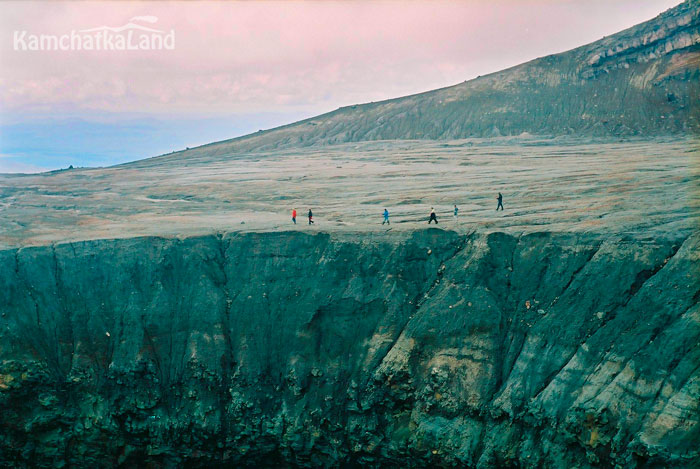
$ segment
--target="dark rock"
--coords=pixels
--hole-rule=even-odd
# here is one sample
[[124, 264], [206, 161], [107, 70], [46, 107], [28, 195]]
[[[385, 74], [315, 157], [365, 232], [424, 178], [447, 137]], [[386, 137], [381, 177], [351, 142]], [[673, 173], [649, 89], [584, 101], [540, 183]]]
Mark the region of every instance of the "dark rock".
[[402, 237], [376, 237], [370, 242], [339, 234], [255, 233], [180, 239], [147, 238], [88, 242], [0, 251], [0, 428], [0, 466], [115, 466], [336, 466], [343, 465], [525, 467], [689, 467], [698, 460], [700, 355], [698, 238], [649, 241], [604, 241], [594, 236], [538, 233], [519, 237], [502, 234], [461, 236], [437, 229]]

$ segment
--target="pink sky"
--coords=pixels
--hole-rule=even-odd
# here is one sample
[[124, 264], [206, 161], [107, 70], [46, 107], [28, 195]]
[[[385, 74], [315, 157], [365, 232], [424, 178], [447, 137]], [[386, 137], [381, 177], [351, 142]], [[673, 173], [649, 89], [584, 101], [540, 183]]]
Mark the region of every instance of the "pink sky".
[[[74, 166], [106, 166], [230, 138], [300, 120], [347, 105], [391, 98], [448, 86], [536, 58], [580, 46], [649, 19], [681, 2], [677, 0], [516, 0], [397, 1], [307, 2], [0, 2], [0, 172], [30, 172]], [[56, 35], [103, 26], [120, 27], [136, 16], [156, 16], [158, 21], [145, 25], [176, 33], [174, 51], [16, 51], [13, 47], [14, 31]]]
[[[455, 2], [279, 2], [177, 3], [155, 2], [101, 3], [72, 2], [0, 3], [0, 104], [6, 121], [16, 114], [35, 115], [66, 113], [77, 116], [87, 112], [136, 112], [156, 115], [174, 113], [213, 115], [220, 113], [285, 112], [316, 113], [349, 104], [384, 99], [450, 85], [535, 58], [581, 45], [648, 19], [677, 4], [680, 0], [588, 0], [582, 1], [510, 0], [459, 1]], [[71, 51], [32, 52], [12, 50], [13, 30], [56, 35], [103, 25], [120, 26], [136, 15], [158, 16], [157, 28], [176, 31], [175, 51]]]

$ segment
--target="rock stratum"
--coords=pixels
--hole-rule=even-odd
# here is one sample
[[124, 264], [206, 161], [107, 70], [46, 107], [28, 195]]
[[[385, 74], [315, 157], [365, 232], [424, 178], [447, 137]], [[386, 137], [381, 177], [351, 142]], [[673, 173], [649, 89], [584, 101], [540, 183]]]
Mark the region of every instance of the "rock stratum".
[[143, 467], [287, 466], [598, 467], [698, 467], [700, 416], [700, 237], [639, 239], [542, 232], [518, 236], [500, 233], [464, 235], [433, 229], [413, 233], [368, 235], [361, 240], [348, 234], [248, 233], [175, 239], [147, 237], [0, 250], [0, 465], [20, 467], [108, 466]]

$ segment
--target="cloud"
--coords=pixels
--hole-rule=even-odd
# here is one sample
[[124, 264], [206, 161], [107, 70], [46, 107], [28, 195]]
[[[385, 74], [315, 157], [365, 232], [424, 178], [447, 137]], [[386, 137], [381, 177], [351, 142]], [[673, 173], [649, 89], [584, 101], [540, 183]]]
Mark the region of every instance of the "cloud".
[[[473, 1], [411, 2], [400, 5], [394, 1], [364, 2], [216, 2], [171, 4], [166, 2], [6, 4], [0, 24], [0, 105], [8, 112], [62, 112], [88, 110], [159, 113], [184, 112], [205, 113], [276, 112], [322, 106], [328, 110], [344, 105], [388, 98], [447, 86], [530, 59], [586, 43], [646, 19], [679, 2], [675, 0], [651, 0], [642, 4], [636, 0], [572, 2], [495, 0], [490, 2]], [[175, 30], [175, 51], [109, 52], [105, 51], [21, 52], [11, 50], [13, 30], [52, 34], [100, 27], [107, 17], [112, 24], [124, 24], [130, 21], [155, 24], [165, 31]]]
[[[341, 106], [391, 98], [451, 85], [541, 56], [573, 48], [645, 20], [676, 4], [681, 0], [589, 0], [585, 2], [554, 0], [473, 0], [400, 3], [382, 0], [375, 2], [17, 2], [4, 3], [0, 17], [0, 127], [0, 152], [21, 156], [0, 158], [0, 171], [31, 171], [73, 165], [110, 164], [222, 139], [329, 111]], [[104, 25], [148, 24], [175, 33], [175, 51], [14, 51], [12, 32], [26, 30], [31, 34], [64, 34]], [[145, 131], [132, 120], [134, 115], [168, 122]], [[87, 122], [84, 126], [63, 120], [73, 116]]]

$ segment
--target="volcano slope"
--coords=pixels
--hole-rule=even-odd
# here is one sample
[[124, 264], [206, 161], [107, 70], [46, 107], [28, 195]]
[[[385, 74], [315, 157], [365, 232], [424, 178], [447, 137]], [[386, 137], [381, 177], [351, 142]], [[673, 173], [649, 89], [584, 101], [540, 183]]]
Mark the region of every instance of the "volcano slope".
[[[446, 89], [374, 105], [360, 106], [252, 136], [110, 168], [69, 170], [37, 175], [0, 175], [0, 465], [11, 467], [231, 467], [407, 466], [412, 467], [700, 467], [700, 184], [696, 128], [698, 2], [692, 0], [647, 23], [589, 46]], [[290, 226], [289, 210], [312, 207], [318, 215], [317, 226]], [[441, 230], [424, 226], [431, 205], [438, 209]], [[522, 131], [551, 134], [483, 139], [481, 134], [518, 134]], [[504, 192], [506, 212], [494, 212], [497, 191]], [[392, 227], [379, 226], [385, 205], [392, 213]], [[463, 208], [456, 220], [446, 216], [456, 202]]]
[[541, 58], [501, 71], [441, 89], [385, 101], [344, 107], [328, 113], [285, 126], [160, 157], [164, 159], [187, 161], [234, 155], [242, 152], [362, 141], [423, 139], [446, 140], [480, 137], [517, 136], [522, 134], [591, 137], [615, 137], [676, 135], [700, 133], [700, 37], [700, 0], [686, 1], [651, 20], [577, 49]]

